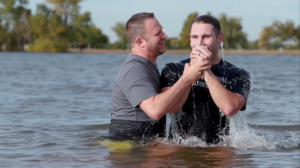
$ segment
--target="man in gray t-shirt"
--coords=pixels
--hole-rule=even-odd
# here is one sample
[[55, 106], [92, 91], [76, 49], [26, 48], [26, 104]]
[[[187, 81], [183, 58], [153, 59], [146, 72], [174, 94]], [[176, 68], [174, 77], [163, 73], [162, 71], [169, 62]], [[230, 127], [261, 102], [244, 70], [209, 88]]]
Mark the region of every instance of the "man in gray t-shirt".
[[141, 121], [151, 121], [152, 119], [144, 113], [144, 111], [138, 106], [140, 102], [153, 96], [159, 94], [160, 90], [159, 84], [160, 84], [159, 78], [160, 78], [158, 70], [156, 66], [146, 58], [138, 56], [133, 54], [129, 54], [125, 62], [121, 67], [117, 76], [115, 82], [112, 92], [112, 99], [111, 103], [112, 107], [112, 119], [120, 120]]
[[162, 31], [162, 27], [152, 13], [137, 13], [130, 18], [126, 24], [126, 36], [131, 49], [131, 53], [121, 67], [116, 77], [112, 92], [112, 113], [109, 134], [109, 138], [114, 139], [135, 139], [152, 138], [158, 135], [163, 135], [165, 125], [161, 122], [163, 117], [169, 112], [179, 108], [185, 101], [191, 88], [193, 82], [200, 78], [203, 70], [210, 69], [209, 60], [204, 59], [191, 66], [188, 64], [185, 65], [182, 77], [166, 92], [160, 94], [160, 88], [159, 73], [156, 64], [157, 57], [165, 52], [164, 39], [168, 36]]
[[[153, 121], [139, 106], [140, 102], [147, 99], [160, 93], [160, 79], [159, 81], [160, 76], [156, 65], [147, 59], [143, 57], [133, 54], [129, 54], [126, 60], [121, 67], [116, 77], [114, 87], [113, 85], [111, 102], [112, 108], [112, 113], [111, 117], [112, 121], [110, 129], [110, 132], [115, 132], [114, 136], [118, 139], [139, 139], [142, 137], [152, 137], [156, 134], [163, 136], [164, 134], [164, 124], [163, 120], [157, 121]], [[135, 128], [139, 126], [141, 128]]]

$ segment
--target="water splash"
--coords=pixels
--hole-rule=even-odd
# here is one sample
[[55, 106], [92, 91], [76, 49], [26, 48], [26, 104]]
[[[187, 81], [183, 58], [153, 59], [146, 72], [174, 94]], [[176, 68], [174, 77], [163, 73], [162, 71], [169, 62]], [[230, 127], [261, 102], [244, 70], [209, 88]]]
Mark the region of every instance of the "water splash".
[[276, 147], [280, 149], [281, 148], [296, 148], [300, 149], [300, 131], [294, 132], [286, 131], [286, 133], [290, 134], [289, 138], [281, 140], [276, 141], [275, 143]]
[[220, 43], [221, 52], [222, 51], [221, 57], [224, 61], [225, 60], [224, 53], [223, 42]]
[[[166, 123], [166, 132], [165, 136], [168, 140], [171, 134], [173, 139], [174, 140], [179, 143], [183, 142], [186, 137], [187, 137], [185, 132], [182, 127], [181, 122], [180, 122], [182, 117], [184, 114], [181, 108], [174, 114], [167, 114]], [[193, 98], [193, 112], [195, 122], [197, 119], [197, 118], [196, 111], [197, 113], [196, 105], [196, 101], [194, 87], [194, 82], [191, 89]], [[192, 125], [191, 130], [193, 130], [195, 126], [195, 125], [196, 124]]]
[[168, 113], [166, 116], [166, 127], [165, 138], [169, 139], [170, 135], [171, 127], [172, 120], [172, 116], [171, 115], [173, 114]]
[[239, 148], [248, 149], [254, 149], [252, 148], [259, 149], [275, 149], [275, 145], [271, 143], [268, 142], [266, 138], [262, 135], [260, 135], [252, 128], [248, 125], [243, 114], [244, 113], [239, 113], [232, 117], [229, 117], [229, 121], [230, 131], [228, 136], [223, 137], [224, 141], [221, 145]]
[[[193, 83], [191, 90], [192, 88], [193, 102], [193, 111], [194, 119], [196, 122], [197, 118], [196, 111], [197, 113], [196, 104], [196, 100], [195, 102], [196, 98], [195, 97], [194, 85]], [[192, 125], [191, 130], [193, 130], [195, 126], [195, 124], [193, 124], [193, 127]]]
[[181, 119], [182, 115], [184, 115], [184, 114], [182, 110], [183, 109], [179, 109], [175, 114], [171, 114], [167, 115], [167, 121], [170, 121], [170, 124], [166, 127], [170, 129], [169, 130], [166, 134], [166, 138], [169, 139], [170, 137], [170, 135], [172, 135], [173, 141], [180, 143], [186, 136], [184, 131], [183, 130], [181, 123], [179, 122]]
[[264, 134], [258, 133], [255, 127], [250, 127], [246, 121], [246, 113], [241, 112], [231, 117], [229, 117], [229, 121], [230, 131], [228, 136], [223, 136], [223, 141], [218, 144], [208, 145], [203, 141], [199, 138], [195, 136], [185, 138], [185, 139], [179, 136], [174, 136], [172, 140], [162, 142], [168, 144], [192, 147], [233, 147], [243, 149], [250, 149], [269, 150], [273, 150], [288, 149], [295, 148], [300, 149], [300, 131], [296, 132], [286, 132], [289, 136], [284, 137], [280, 137], [270, 134]]
[[249, 93], [254, 94], [254, 91], [257, 90], [258, 90], [262, 93], [264, 93], [264, 91], [261, 87], [257, 86], [254, 85], [252, 81], [251, 83], [252, 87], [251, 88], [251, 92]]

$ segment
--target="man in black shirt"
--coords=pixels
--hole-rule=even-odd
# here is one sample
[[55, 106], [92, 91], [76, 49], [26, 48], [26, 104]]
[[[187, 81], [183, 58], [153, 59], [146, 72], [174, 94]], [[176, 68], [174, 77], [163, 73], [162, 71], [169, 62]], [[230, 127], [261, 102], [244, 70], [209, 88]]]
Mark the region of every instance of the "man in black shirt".
[[183, 60], [178, 63], [170, 63], [165, 66], [161, 74], [160, 82], [161, 84], [161, 91], [163, 92], [171, 88], [176, 81], [180, 78], [183, 73], [185, 64], [190, 64], [192, 65], [198, 61], [209, 61], [211, 66], [209, 70], [202, 71], [202, 77], [193, 83], [191, 87], [183, 97], [187, 99], [184, 104], [179, 104], [169, 112], [179, 111], [174, 114], [175, 119], [172, 122], [170, 137], [174, 137], [179, 136], [183, 138], [190, 136], [197, 136], [207, 143], [212, 144], [218, 143], [221, 139], [221, 135], [227, 135], [229, 131], [229, 125], [227, 116], [236, 114], [237, 112], [246, 108], [246, 103], [250, 89], [250, 77], [248, 72], [235, 66], [227, 61], [223, 60], [219, 55], [219, 46], [223, 40], [223, 36], [220, 25], [217, 19], [207, 15], [203, 15], [194, 19], [191, 26], [190, 39], [190, 45], [192, 49], [189, 59]]

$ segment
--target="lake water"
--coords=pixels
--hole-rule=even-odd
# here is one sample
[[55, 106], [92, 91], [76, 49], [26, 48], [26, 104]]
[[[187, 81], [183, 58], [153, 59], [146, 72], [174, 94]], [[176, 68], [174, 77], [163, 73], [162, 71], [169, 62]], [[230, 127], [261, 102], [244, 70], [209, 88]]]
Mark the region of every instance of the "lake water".
[[[300, 70], [299, 56], [235, 56], [225, 55], [226, 60], [250, 72], [253, 86], [246, 111], [241, 112], [231, 118], [231, 131], [227, 140], [222, 144], [208, 147], [198, 139], [193, 137], [180, 144], [159, 140], [154, 144], [129, 150], [113, 150], [100, 145], [100, 136], [105, 135], [108, 131], [110, 120], [110, 99], [113, 82], [119, 68], [128, 54], [71, 54], [11, 53], [0, 52], [0, 167], [139, 167], [300, 167]], [[167, 62], [177, 62], [188, 57], [185, 55], [166, 55], [158, 58], [157, 62], [160, 71]]]

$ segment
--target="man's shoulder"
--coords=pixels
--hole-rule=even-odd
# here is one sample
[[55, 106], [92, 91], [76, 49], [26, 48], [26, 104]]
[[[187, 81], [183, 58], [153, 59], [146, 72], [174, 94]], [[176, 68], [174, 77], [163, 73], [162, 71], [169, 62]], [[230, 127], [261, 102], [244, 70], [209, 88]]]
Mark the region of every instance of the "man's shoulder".
[[223, 74], [228, 77], [228, 78], [237, 82], [242, 82], [242, 83], [246, 82], [250, 82], [251, 77], [249, 72], [242, 68], [238, 67], [235, 65], [227, 61], [225, 61], [223, 67], [224, 65], [224, 69]]
[[124, 62], [120, 68], [118, 72], [116, 77], [116, 81], [121, 82], [122, 82], [126, 79], [130, 79], [131, 80], [136, 79], [143, 78], [148, 72], [143, 64], [137, 61], [138, 62], [134, 62], [135, 61], [131, 62]]
[[126, 75], [130, 74], [135, 75], [148, 73], [148, 72], [145, 66], [142, 64], [138, 62], [134, 63], [128, 64], [125, 64], [120, 68], [119, 73], [121, 73], [126, 76]]
[[148, 63], [146, 59], [140, 56], [136, 55], [130, 53], [127, 57], [125, 61], [122, 65], [120, 69], [126, 70], [137, 69], [145, 69], [145, 63]]
[[238, 67], [235, 65], [227, 61], [224, 62], [224, 63], [226, 66], [226, 70], [232, 72], [230, 73], [234, 74], [249, 75], [249, 72], [242, 68]]

